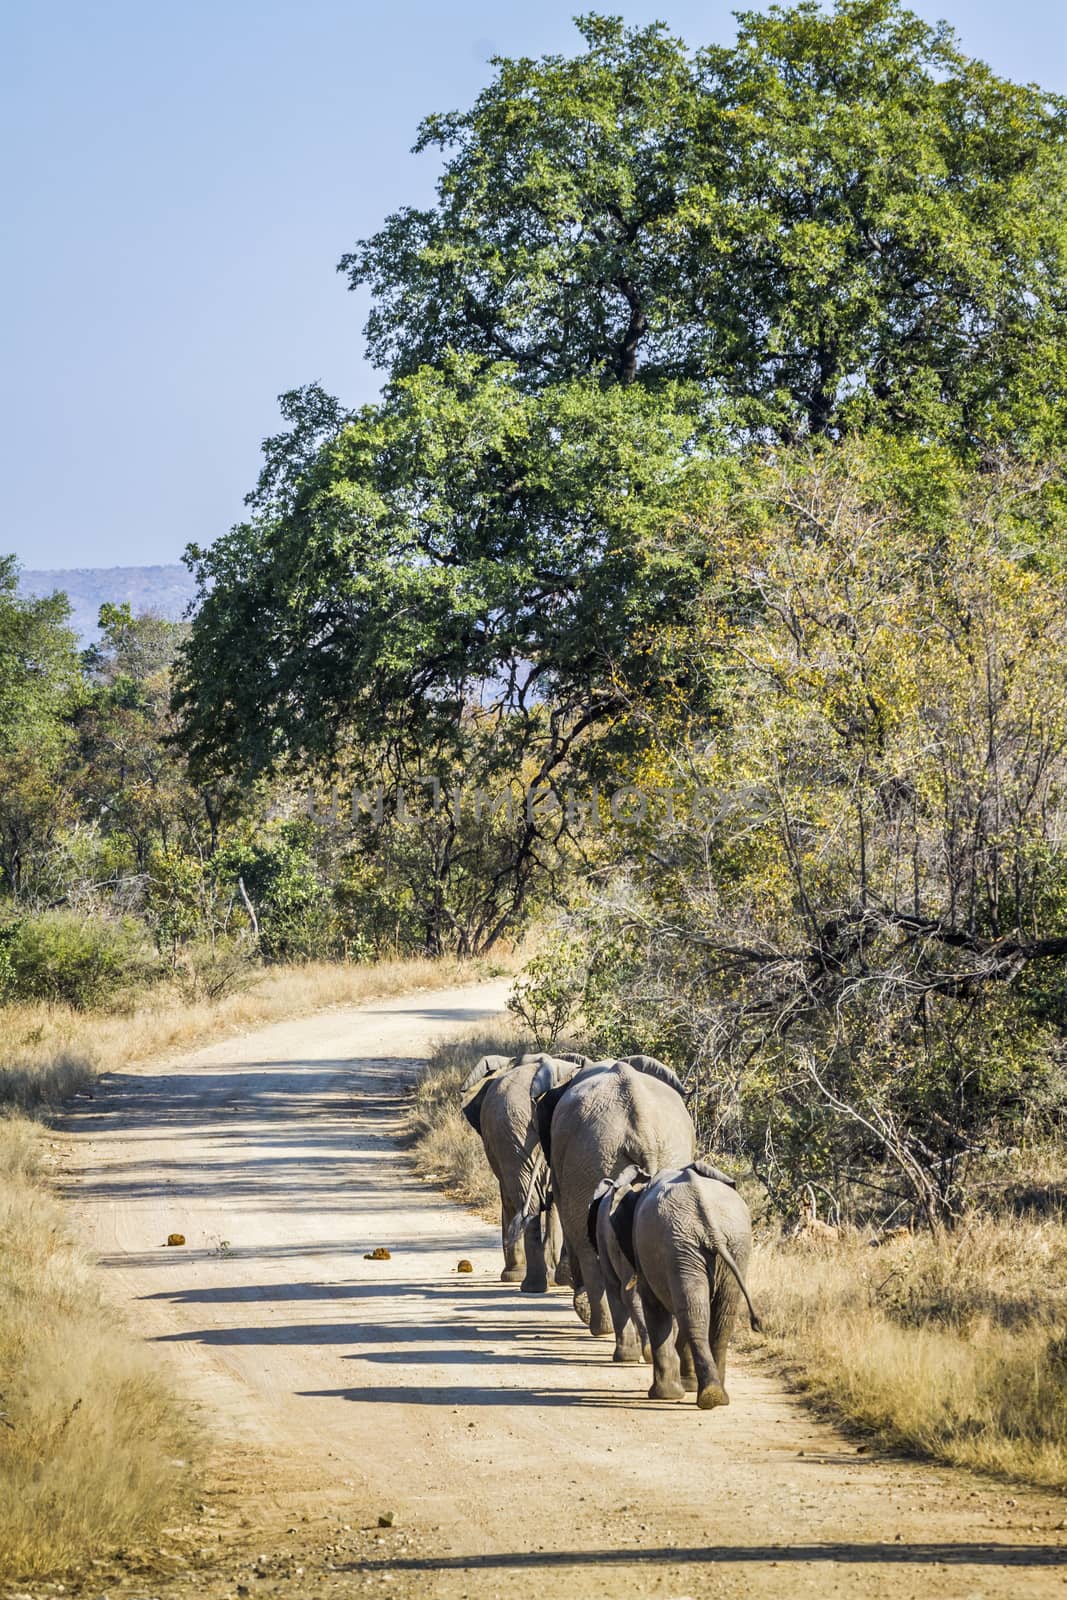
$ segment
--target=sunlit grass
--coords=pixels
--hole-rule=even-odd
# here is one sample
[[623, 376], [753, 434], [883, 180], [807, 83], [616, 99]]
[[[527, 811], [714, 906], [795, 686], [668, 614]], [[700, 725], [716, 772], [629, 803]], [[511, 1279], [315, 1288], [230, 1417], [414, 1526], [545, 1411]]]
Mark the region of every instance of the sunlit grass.
[[149, 1351], [126, 1331], [115, 1313], [102, 1301], [95, 1271], [65, 1229], [62, 1212], [38, 1181], [36, 1170], [37, 1126], [19, 1118], [0, 1119], [0, 1507], [0, 1577], [25, 1577], [53, 1571], [149, 1531], [188, 1488], [199, 1446], [184, 1410], [154, 1370]]

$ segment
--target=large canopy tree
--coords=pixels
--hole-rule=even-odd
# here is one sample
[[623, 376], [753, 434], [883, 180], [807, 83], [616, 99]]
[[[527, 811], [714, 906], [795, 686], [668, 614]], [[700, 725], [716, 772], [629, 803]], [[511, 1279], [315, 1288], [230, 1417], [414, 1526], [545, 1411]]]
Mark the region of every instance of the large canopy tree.
[[541, 750], [539, 776], [553, 775], [583, 731], [622, 717], [657, 630], [680, 618], [699, 583], [702, 562], [678, 509], [703, 467], [704, 418], [698, 397], [685, 390], [603, 389], [594, 379], [574, 380], [532, 397], [514, 387], [509, 368], [477, 369], [467, 359], [399, 381], [385, 405], [358, 413], [321, 447], [290, 503], [234, 530], [208, 550], [190, 552], [204, 595], [177, 677], [186, 740], [201, 761], [256, 775], [288, 760], [333, 768], [358, 746], [403, 760], [436, 751], [444, 764], [460, 758], [489, 719], [496, 723], [500, 758], [511, 774], [534, 744]]
[[920, 428], [977, 449], [1006, 432], [1033, 434], [1061, 416], [1067, 301], [1065, 103], [1037, 89], [1007, 82], [962, 53], [947, 26], [927, 24], [892, 0], [840, 0], [831, 14], [807, 0], [796, 7], [741, 15], [736, 45], [691, 52], [660, 25], [627, 31], [620, 20], [592, 15], [578, 21], [588, 49], [574, 58], [498, 60], [496, 76], [469, 111], [427, 118], [415, 149], [440, 148], [445, 158], [435, 207], [399, 211], [340, 263], [353, 285], [369, 284], [375, 297], [367, 331], [372, 358], [394, 374], [409, 373], [453, 350], [514, 363], [518, 380], [531, 390], [586, 372], [626, 384], [685, 376], [733, 402], [746, 429], [784, 439], [834, 431], [878, 411], [882, 425]]
[[[534, 885], [557, 871], [562, 820], [530, 798], [564, 786], [579, 752], [610, 735], [615, 750], [632, 737], [627, 715], [635, 695], [654, 708], [672, 688], [656, 635], [682, 617], [701, 581], [703, 558], [678, 510], [703, 473], [701, 406], [691, 393], [602, 387], [593, 379], [573, 380], [531, 397], [512, 385], [509, 370], [472, 371], [469, 359], [400, 381], [385, 405], [358, 413], [325, 442], [295, 488], [286, 477], [261, 486], [273, 508], [193, 557], [203, 591], [202, 605], [178, 667], [176, 702], [196, 771], [253, 777], [279, 769], [328, 771], [358, 788], [382, 783], [396, 812], [428, 782], [499, 797], [518, 789], [518, 814], [506, 828], [491, 830], [451, 813], [429, 816], [422, 838], [439, 845], [420, 857], [431, 892], [423, 916], [428, 949], [454, 937], [464, 951], [484, 948], [521, 917]], [[320, 397], [288, 403], [296, 432], [314, 425]], [[472, 840], [490, 840], [494, 850], [474, 852], [486, 875], [473, 900], [469, 886]], [[356, 827], [366, 851], [380, 853], [384, 836]]]
[[874, 436], [831, 447], [807, 445], [752, 466], [740, 490], [712, 514], [704, 538], [720, 552], [721, 589], [703, 595], [691, 639], [696, 673], [713, 661], [729, 683], [714, 741], [671, 740], [665, 755], [702, 795], [703, 826], [657, 819], [654, 834], [615, 835], [617, 868], [574, 914], [560, 948], [549, 947], [527, 981], [526, 1012], [554, 1012], [565, 1028], [568, 993], [600, 1054], [642, 1047], [691, 1069], [706, 1142], [732, 1139], [787, 1208], [820, 1188], [835, 1206], [902, 1203], [934, 1222], [957, 1214], [973, 1157], [1062, 1126], [1065, 1102], [1067, 910], [1067, 629], [1062, 505], [1042, 472], [1017, 464], [998, 473], [965, 471], [942, 450]]

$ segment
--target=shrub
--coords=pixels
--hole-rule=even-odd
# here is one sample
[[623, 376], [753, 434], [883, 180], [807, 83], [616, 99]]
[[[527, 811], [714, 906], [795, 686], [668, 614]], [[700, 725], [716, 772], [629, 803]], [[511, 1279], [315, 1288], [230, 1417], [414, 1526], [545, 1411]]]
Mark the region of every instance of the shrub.
[[215, 865], [220, 881], [231, 884], [249, 910], [259, 951], [270, 962], [285, 962], [330, 959], [338, 954], [339, 940], [333, 914], [330, 888], [322, 877], [313, 849], [313, 831], [309, 823], [302, 821], [286, 823], [253, 839], [233, 841], [219, 852]]
[[65, 1004], [79, 1010], [112, 1005], [122, 991], [137, 988], [158, 975], [159, 968], [142, 928], [131, 920], [111, 920], [80, 916], [64, 911], [53, 911], [12, 922], [0, 932], [0, 999], [7, 1001], [40, 1001]]
[[224, 941], [214, 943], [192, 944], [183, 948], [175, 968], [176, 981], [181, 998], [190, 1003], [219, 1001], [246, 990], [255, 978], [256, 968], [247, 951]]
[[1067, 1481], [1067, 1363], [1064, 1359], [1064, 1267], [1067, 1262], [1067, 1230], [1059, 1219], [1033, 1225], [1008, 1217], [977, 1218], [956, 1233], [902, 1233], [873, 1250], [865, 1233], [846, 1228], [788, 1238], [764, 1229], [749, 1273], [764, 1326], [763, 1345], [779, 1357], [796, 1387], [820, 1407], [874, 1432], [889, 1446], [950, 1463], [1062, 1488]]

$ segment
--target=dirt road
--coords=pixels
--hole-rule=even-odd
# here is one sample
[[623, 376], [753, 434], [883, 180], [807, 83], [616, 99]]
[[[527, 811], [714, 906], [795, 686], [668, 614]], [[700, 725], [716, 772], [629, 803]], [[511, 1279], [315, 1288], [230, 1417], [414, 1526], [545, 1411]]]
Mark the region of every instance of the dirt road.
[[[805, 1411], [753, 1362], [734, 1364], [729, 1410], [648, 1401], [646, 1369], [613, 1367], [610, 1342], [592, 1340], [575, 1320], [565, 1292], [530, 1298], [499, 1282], [498, 1235], [413, 1176], [397, 1146], [404, 1084], [431, 1040], [499, 1010], [503, 984], [401, 998], [261, 1030], [158, 1068], [113, 1075], [66, 1125], [68, 1192], [117, 1298], [203, 1413], [216, 1440], [216, 1487], [192, 1540], [214, 1539], [194, 1561], [176, 1530], [172, 1549], [161, 1535], [160, 1568], [198, 1593], [362, 1594], [581, 1597], [772, 1595], [1034, 1597], [1067, 1593], [1062, 1501], [864, 1452]], [[379, 1244], [393, 1252], [389, 1262], [364, 1259]], [[186, 1235], [185, 1248], [163, 1247], [172, 1230]], [[392, 1512], [395, 1526], [378, 1531], [378, 1514]], [[456, 1274], [459, 1257], [471, 1259], [473, 1275]]]

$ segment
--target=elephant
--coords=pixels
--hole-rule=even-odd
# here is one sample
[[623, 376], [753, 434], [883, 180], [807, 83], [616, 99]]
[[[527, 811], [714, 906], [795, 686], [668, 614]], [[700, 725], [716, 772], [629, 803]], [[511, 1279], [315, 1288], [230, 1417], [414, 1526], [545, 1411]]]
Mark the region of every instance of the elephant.
[[598, 1183], [635, 1163], [651, 1171], [683, 1165], [695, 1157], [695, 1130], [685, 1102], [682, 1084], [670, 1069], [648, 1057], [639, 1057], [637, 1066], [629, 1061], [597, 1062], [582, 1069], [554, 1059], [544, 1060], [534, 1074], [531, 1086], [542, 1144], [549, 1163], [552, 1193], [558, 1207], [570, 1268], [576, 1313], [597, 1338], [616, 1334], [616, 1360], [640, 1360], [640, 1334], [621, 1304], [615, 1308], [621, 1322], [617, 1329], [609, 1312], [603, 1274], [588, 1232], [588, 1212]]
[[[594, 1192], [587, 1219], [587, 1234], [600, 1262], [609, 1307], [616, 1334], [615, 1361], [653, 1360], [644, 1312], [638, 1290], [635, 1264], [623, 1251], [622, 1240], [632, 1241], [633, 1210], [640, 1196], [651, 1181], [651, 1174], [636, 1165], [630, 1165], [614, 1178], [603, 1178]], [[735, 1189], [735, 1180], [719, 1169], [701, 1161], [696, 1170]], [[686, 1341], [679, 1341], [679, 1353], [684, 1377], [696, 1378]]]
[[[616, 1193], [605, 1207], [606, 1191], [598, 1204], [616, 1238], [608, 1261], [621, 1260], [623, 1271], [629, 1265], [641, 1302], [655, 1369], [649, 1398], [676, 1399], [695, 1388], [701, 1410], [730, 1403], [724, 1384], [727, 1346], [741, 1296], [747, 1304], [751, 1327], [758, 1332], [761, 1326], [744, 1279], [751, 1248], [751, 1217], [731, 1178], [706, 1162], [695, 1162], [679, 1170], [663, 1170], [650, 1179], [647, 1170], [622, 1173]], [[598, 1240], [603, 1235], [602, 1216], [596, 1218]]]
[[[558, 1215], [546, 1193], [548, 1173], [537, 1138], [530, 1096], [531, 1078], [547, 1057], [537, 1054], [515, 1057], [483, 1056], [462, 1085], [464, 1117], [480, 1136], [490, 1166], [499, 1184], [501, 1200], [501, 1228], [504, 1262], [501, 1281], [518, 1282], [524, 1293], [542, 1293], [548, 1290], [550, 1272], [558, 1283], [569, 1282], [565, 1262], [561, 1261]], [[516, 1223], [530, 1194], [542, 1198], [545, 1203]]]

